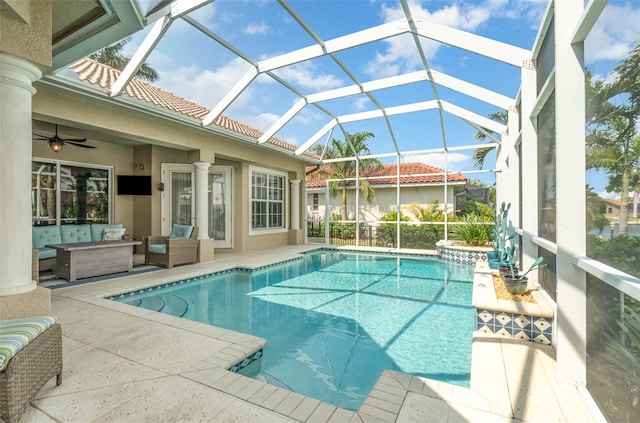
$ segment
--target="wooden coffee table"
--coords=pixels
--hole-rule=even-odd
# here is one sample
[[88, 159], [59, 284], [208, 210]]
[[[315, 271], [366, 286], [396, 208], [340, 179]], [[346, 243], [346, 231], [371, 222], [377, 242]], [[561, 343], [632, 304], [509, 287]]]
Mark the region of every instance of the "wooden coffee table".
[[141, 241], [131, 240], [120, 240], [116, 241], [83, 242], [60, 244], [49, 244], [45, 247], [56, 249], [56, 277], [72, 281], [84, 278], [122, 272], [130, 272], [133, 268], [133, 247], [141, 244]]

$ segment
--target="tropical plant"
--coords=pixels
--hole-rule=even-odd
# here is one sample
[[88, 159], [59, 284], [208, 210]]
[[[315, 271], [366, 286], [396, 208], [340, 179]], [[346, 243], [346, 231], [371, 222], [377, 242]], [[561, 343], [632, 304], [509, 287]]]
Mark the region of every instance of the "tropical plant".
[[[89, 56], [89, 58], [118, 70], [123, 70], [131, 59], [123, 55], [122, 51], [125, 46], [132, 38], [128, 37], [116, 43], [104, 48]], [[151, 82], [157, 81], [160, 77], [158, 72], [145, 62], [140, 67], [134, 76], [141, 79]]]
[[511, 204], [503, 202], [501, 205], [500, 209], [495, 215], [493, 231], [494, 231], [493, 240], [494, 246], [494, 250], [499, 266], [507, 265], [507, 252], [508, 243], [516, 236], [516, 232], [508, 232], [509, 225], [508, 214]]
[[453, 240], [461, 241], [472, 246], [484, 246], [490, 244], [493, 240], [494, 229], [487, 219], [484, 219], [473, 213], [463, 217], [463, 222], [455, 225], [450, 230], [450, 235]]
[[[346, 221], [348, 216], [347, 201], [347, 188], [354, 183], [350, 179], [356, 178], [356, 169], [358, 169], [360, 175], [372, 169], [377, 169], [382, 168], [382, 163], [377, 159], [356, 159], [352, 160], [339, 161], [330, 163], [329, 170], [319, 170], [329, 179], [336, 179], [329, 183], [329, 195], [336, 196], [340, 191], [342, 196], [342, 220]], [[367, 143], [368, 139], [374, 137], [374, 134], [370, 132], [360, 132], [352, 134], [347, 134], [344, 141], [333, 139], [324, 152], [326, 159], [340, 159], [357, 157], [363, 155], [368, 155], [371, 153]], [[371, 203], [375, 197], [375, 191], [369, 182], [362, 178], [359, 182], [359, 187], [366, 200]], [[322, 154], [323, 147], [318, 145], [311, 149], [318, 154]]]
[[[640, 72], [637, 67], [640, 60], [640, 42], [635, 47], [616, 69], [617, 76], [613, 82], [606, 82], [602, 80], [594, 80], [590, 71], [586, 74], [587, 102], [587, 134], [586, 138], [587, 150], [587, 169], [604, 169], [609, 176], [608, 191], [620, 191], [620, 234], [628, 234], [628, 206], [631, 181], [640, 161], [640, 138], [638, 134], [637, 122], [640, 118]], [[624, 98], [625, 94], [629, 100], [620, 104], [613, 103]]]
[[[484, 165], [484, 162], [488, 154], [494, 148], [488, 147], [486, 148], [480, 148], [475, 150], [473, 156], [474, 166], [478, 169], [482, 169]], [[489, 115], [489, 118], [500, 123], [507, 124], [508, 116], [507, 112], [496, 112]], [[475, 136], [475, 140], [485, 142], [487, 137], [486, 132], [478, 131]], [[496, 136], [499, 136], [492, 131], [485, 128], [483, 130]]]
[[587, 232], [596, 229], [601, 233], [603, 229], [608, 223], [608, 219], [604, 215], [606, 208], [605, 202], [593, 190], [593, 188], [587, 185], [586, 192], [586, 218]]
[[605, 412], [611, 421], [637, 422], [637, 417], [640, 413], [640, 358], [640, 314], [627, 307], [615, 326], [609, 326], [602, 332], [605, 340], [603, 350], [598, 353], [590, 367], [592, 371], [601, 385], [595, 388], [605, 387], [608, 391], [605, 395], [609, 400], [603, 406]]
[[515, 270], [515, 266], [514, 264], [510, 264], [511, 272], [512, 277], [517, 279], [524, 280], [529, 273], [535, 269], [543, 266], [543, 257], [538, 257], [531, 265], [527, 270], [520, 274], [516, 275]]
[[434, 200], [429, 204], [425, 205], [421, 205], [417, 203], [412, 203], [407, 207], [407, 211], [413, 215], [418, 221], [425, 222], [444, 222], [444, 210], [440, 205], [438, 200]]

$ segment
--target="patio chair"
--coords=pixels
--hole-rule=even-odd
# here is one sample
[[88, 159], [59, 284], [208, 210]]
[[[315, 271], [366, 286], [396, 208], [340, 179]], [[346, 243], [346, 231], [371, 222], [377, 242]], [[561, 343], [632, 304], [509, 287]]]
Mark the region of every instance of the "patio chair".
[[171, 268], [176, 265], [182, 264], [197, 263], [198, 251], [198, 242], [196, 238], [199, 228], [186, 225], [173, 224], [172, 231], [169, 236], [151, 236], [143, 238], [143, 246], [145, 254], [145, 264], [153, 264], [165, 266], [167, 268]]
[[28, 404], [50, 379], [56, 376], [56, 385], [60, 385], [62, 381], [62, 332], [61, 327], [51, 315], [35, 317], [0, 321], [0, 420], [9, 423], [18, 421]]

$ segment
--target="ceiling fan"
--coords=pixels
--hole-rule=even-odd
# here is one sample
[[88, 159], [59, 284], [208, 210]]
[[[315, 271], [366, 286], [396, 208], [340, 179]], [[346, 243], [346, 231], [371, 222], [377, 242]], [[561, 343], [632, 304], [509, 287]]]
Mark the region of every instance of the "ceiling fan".
[[33, 134], [34, 136], [33, 140], [47, 141], [52, 150], [57, 153], [57, 152], [61, 151], [64, 145], [67, 144], [73, 145], [78, 147], [89, 148], [96, 148], [95, 146], [91, 146], [82, 144], [79, 144], [87, 141], [87, 138], [74, 138], [64, 139], [58, 136], [58, 126], [59, 125], [55, 124], [55, 135], [51, 137], [46, 136], [38, 134]]

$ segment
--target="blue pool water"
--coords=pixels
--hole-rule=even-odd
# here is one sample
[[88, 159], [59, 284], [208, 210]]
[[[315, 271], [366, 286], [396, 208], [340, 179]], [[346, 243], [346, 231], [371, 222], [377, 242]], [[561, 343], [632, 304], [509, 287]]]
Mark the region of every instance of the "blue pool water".
[[475, 309], [471, 306], [472, 284], [472, 266], [441, 262], [437, 259], [359, 254], [322, 250], [307, 254], [303, 259], [253, 272], [242, 270], [227, 272], [151, 291], [128, 294], [119, 301], [177, 316], [265, 338], [267, 342], [258, 373], [251, 376], [343, 408], [357, 410], [383, 370], [391, 369], [465, 386], [469, 386], [472, 332], [475, 328]]

